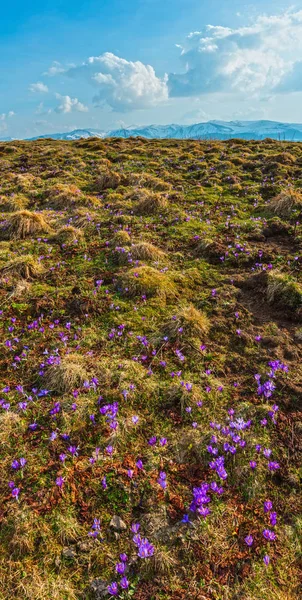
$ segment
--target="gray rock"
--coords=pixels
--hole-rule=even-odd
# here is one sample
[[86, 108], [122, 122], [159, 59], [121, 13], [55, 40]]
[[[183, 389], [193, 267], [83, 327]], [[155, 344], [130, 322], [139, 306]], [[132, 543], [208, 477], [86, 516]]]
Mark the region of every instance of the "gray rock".
[[65, 547], [67, 548], [63, 548], [62, 555], [65, 558], [71, 560], [75, 560], [76, 556], [76, 552], [75, 552], [74, 548], [70, 547]]
[[96, 600], [100, 600], [105, 597], [108, 596], [107, 582], [101, 579], [98, 578], [93, 580], [90, 584], [90, 588], [89, 589], [94, 595]]
[[125, 523], [118, 515], [114, 515], [111, 520], [110, 523], [110, 527], [116, 531], [124, 531], [127, 529], [127, 525]]

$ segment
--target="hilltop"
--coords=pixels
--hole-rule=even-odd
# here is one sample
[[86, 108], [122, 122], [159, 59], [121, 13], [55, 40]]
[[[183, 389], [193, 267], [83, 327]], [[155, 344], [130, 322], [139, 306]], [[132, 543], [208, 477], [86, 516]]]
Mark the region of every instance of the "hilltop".
[[89, 138], [72, 141], [49, 140], [0, 142], [0, 317], [1, 321], [0, 384], [0, 560], [1, 600], [94, 600], [114, 597], [144, 600], [294, 600], [301, 598], [301, 482], [302, 204], [302, 148], [299, 143], [237, 140], [213, 141], [122, 139]]

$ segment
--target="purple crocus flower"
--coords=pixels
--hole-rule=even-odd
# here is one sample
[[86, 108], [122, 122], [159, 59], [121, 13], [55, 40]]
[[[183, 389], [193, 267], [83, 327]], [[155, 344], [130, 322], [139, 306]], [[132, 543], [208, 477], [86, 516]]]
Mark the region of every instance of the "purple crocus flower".
[[244, 540], [247, 545], [247, 546], [251, 547], [253, 543], [253, 539], [252, 535], [247, 535]]
[[126, 562], [128, 561], [128, 557], [126, 553], [121, 553], [120, 555], [120, 559], [122, 562]]
[[141, 558], [147, 558], [151, 557], [154, 553], [154, 546], [146, 539], [148, 538], [143, 538], [141, 541], [141, 543], [138, 549], [138, 556]]
[[120, 581], [120, 585], [122, 589], [127, 589], [129, 586], [129, 582], [126, 576], [123, 576]]
[[126, 567], [125, 563], [124, 562], [120, 562], [115, 565], [115, 569], [118, 574], [123, 575], [125, 571]]
[[273, 472], [274, 471], [278, 470], [280, 467], [279, 463], [274, 461], [272, 461], [268, 463], [268, 469]]
[[110, 595], [117, 596], [118, 594], [118, 584], [116, 582], [112, 582], [107, 588]]
[[263, 559], [264, 564], [267, 566], [269, 565], [270, 561], [270, 557], [267, 555], [265, 555]]
[[265, 513], [269, 512], [273, 508], [273, 504], [272, 501], [268, 500], [264, 502], [264, 511]]
[[11, 496], [17, 500], [19, 499], [20, 488], [16, 487], [13, 487], [11, 494], [13, 495]]
[[274, 541], [276, 537], [276, 534], [272, 531], [268, 529], [265, 529], [263, 532], [263, 537], [268, 541]]

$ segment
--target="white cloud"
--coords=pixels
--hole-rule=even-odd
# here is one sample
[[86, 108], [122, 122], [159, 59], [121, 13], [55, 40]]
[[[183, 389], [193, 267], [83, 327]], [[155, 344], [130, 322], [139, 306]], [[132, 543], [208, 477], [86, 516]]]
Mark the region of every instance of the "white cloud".
[[233, 29], [225, 27], [208, 25], [203, 32], [193, 32], [187, 37], [181, 53], [181, 60], [184, 72], [178, 74], [170, 73], [168, 82], [170, 96], [194, 96], [214, 92], [226, 92], [241, 93], [245, 95], [257, 95], [273, 91], [297, 91], [302, 89], [301, 69], [302, 53], [302, 11], [297, 12], [287, 12], [278, 16], [259, 16], [253, 25]]
[[158, 78], [152, 66], [146, 65], [139, 61], [133, 62], [118, 57], [111, 53], [107, 52], [97, 57], [91, 57], [81, 65], [69, 69], [67, 73], [70, 77], [84, 79], [97, 89], [97, 93], [94, 98], [95, 105], [109, 105], [113, 110], [123, 112], [135, 109], [143, 109], [158, 105], [168, 99], [167, 76]]
[[43, 73], [43, 75], [50, 76], [55, 76], [66, 71], [66, 68], [61, 65], [61, 63], [54, 61], [52, 65], [47, 71]]
[[52, 113], [52, 109], [50, 108], [45, 107], [43, 102], [40, 102], [36, 109], [35, 114], [40, 115], [46, 115]]
[[10, 118], [14, 116], [15, 114], [15, 112], [13, 111], [9, 111], [8, 113], [4, 113], [0, 114], [0, 121], [6, 121], [7, 118]]
[[82, 103], [76, 98], [71, 98], [71, 97], [67, 95], [63, 96], [59, 94], [56, 94], [56, 98], [60, 100], [60, 104], [54, 109], [58, 113], [63, 113], [65, 114], [73, 112], [88, 112], [88, 107], [86, 106]]
[[36, 82], [38, 83], [34, 83], [30, 84], [29, 89], [32, 92], [46, 93], [49, 91], [47, 85], [41, 82]]

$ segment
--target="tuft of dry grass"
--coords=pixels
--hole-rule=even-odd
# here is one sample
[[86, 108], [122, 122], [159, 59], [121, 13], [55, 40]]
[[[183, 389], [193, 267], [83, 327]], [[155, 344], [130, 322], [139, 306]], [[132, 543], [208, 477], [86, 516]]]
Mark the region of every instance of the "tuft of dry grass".
[[0, 199], [0, 210], [4, 211], [5, 212], [12, 212], [20, 210], [23, 210], [27, 208], [29, 204], [29, 200], [25, 195], [21, 194], [14, 194], [8, 197], [6, 196], [1, 196]]
[[74, 184], [58, 183], [53, 185], [46, 190], [45, 195], [46, 201], [48, 205], [55, 209], [60, 210], [69, 208], [70, 205], [77, 205], [85, 202], [85, 200], [81, 190]]
[[165, 253], [160, 249], [154, 245], [150, 243], [146, 242], [141, 242], [130, 247], [130, 251], [132, 258], [136, 260], [140, 260], [159, 261], [165, 258]]
[[134, 208], [134, 213], [141, 215], [150, 215], [158, 213], [167, 208], [168, 204], [168, 200], [166, 196], [161, 193], [151, 191], [147, 189], [142, 188], [142, 189], [137, 190], [133, 196], [133, 199], [137, 201], [137, 202]]
[[139, 266], [141, 267], [134, 268], [120, 276], [118, 280], [118, 285], [121, 289], [122, 293], [132, 296], [143, 295], [144, 293], [147, 297], [158, 296], [164, 298], [177, 295], [177, 288], [171, 276], [152, 267], [148, 266]]
[[184, 306], [173, 316], [171, 320], [164, 325], [162, 331], [163, 336], [167, 336], [171, 342], [179, 338], [193, 338], [197, 337], [200, 338], [208, 332], [210, 327], [210, 323], [208, 317], [197, 309], [191, 304], [190, 305]]
[[121, 230], [116, 232], [112, 237], [111, 246], [123, 246], [127, 245], [127, 246], [131, 244], [131, 238], [129, 234], [126, 230], [121, 229]]
[[5, 233], [8, 239], [23, 239], [37, 235], [50, 232], [51, 228], [45, 220], [42, 214], [37, 213], [26, 210], [21, 210], [16, 212], [15, 212], [8, 217], [7, 224], [5, 228]]
[[292, 309], [297, 310], [302, 306], [302, 286], [287, 275], [280, 272], [273, 272], [268, 273], [267, 284], [267, 296], [268, 302], [272, 304], [274, 303], [290, 310]]
[[280, 192], [276, 197], [272, 199], [269, 206], [273, 213], [281, 217], [287, 217], [291, 215], [292, 210], [296, 208], [302, 210], [302, 194], [298, 191], [290, 187], [289, 188]]
[[9, 275], [21, 277], [25, 279], [31, 279], [39, 277], [43, 272], [43, 268], [40, 262], [35, 258], [31, 255], [23, 255], [23, 256], [15, 258], [9, 261], [4, 265], [0, 269], [0, 273], [3, 275], [11, 274]]
[[69, 392], [73, 389], [82, 385], [88, 378], [88, 373], [85, 367], [85, 361], [83, 356], [75, 354], [69, 354], [63, 357], [59, 365], [51, 365], [47, 370], [45, 374], [45, 379], [50, 390], [59, 393]]
[[97, 177], [95, 181], [95, 189], [100, 192], [102, 192], [106, 190], [107, 189], [116, 189], [119, 185], [121, 182], [121, 177], [118, 172], [107, 170], [102, 172], [97, 176]]
[[133, 173], [129, 178], [129, 183], [132, 185], [137, 185], [157, 191], [167, 191], [171, 190], [171, 184], [153, 175], [144, 172], [143, 174], [137, 173]]
[[83, 239], [83, 233], [81, 230], [70, 225], [66, 225], [59, 229], [59, 231], [49, 239], [50, 242], [59, 244], [74, 243]]

